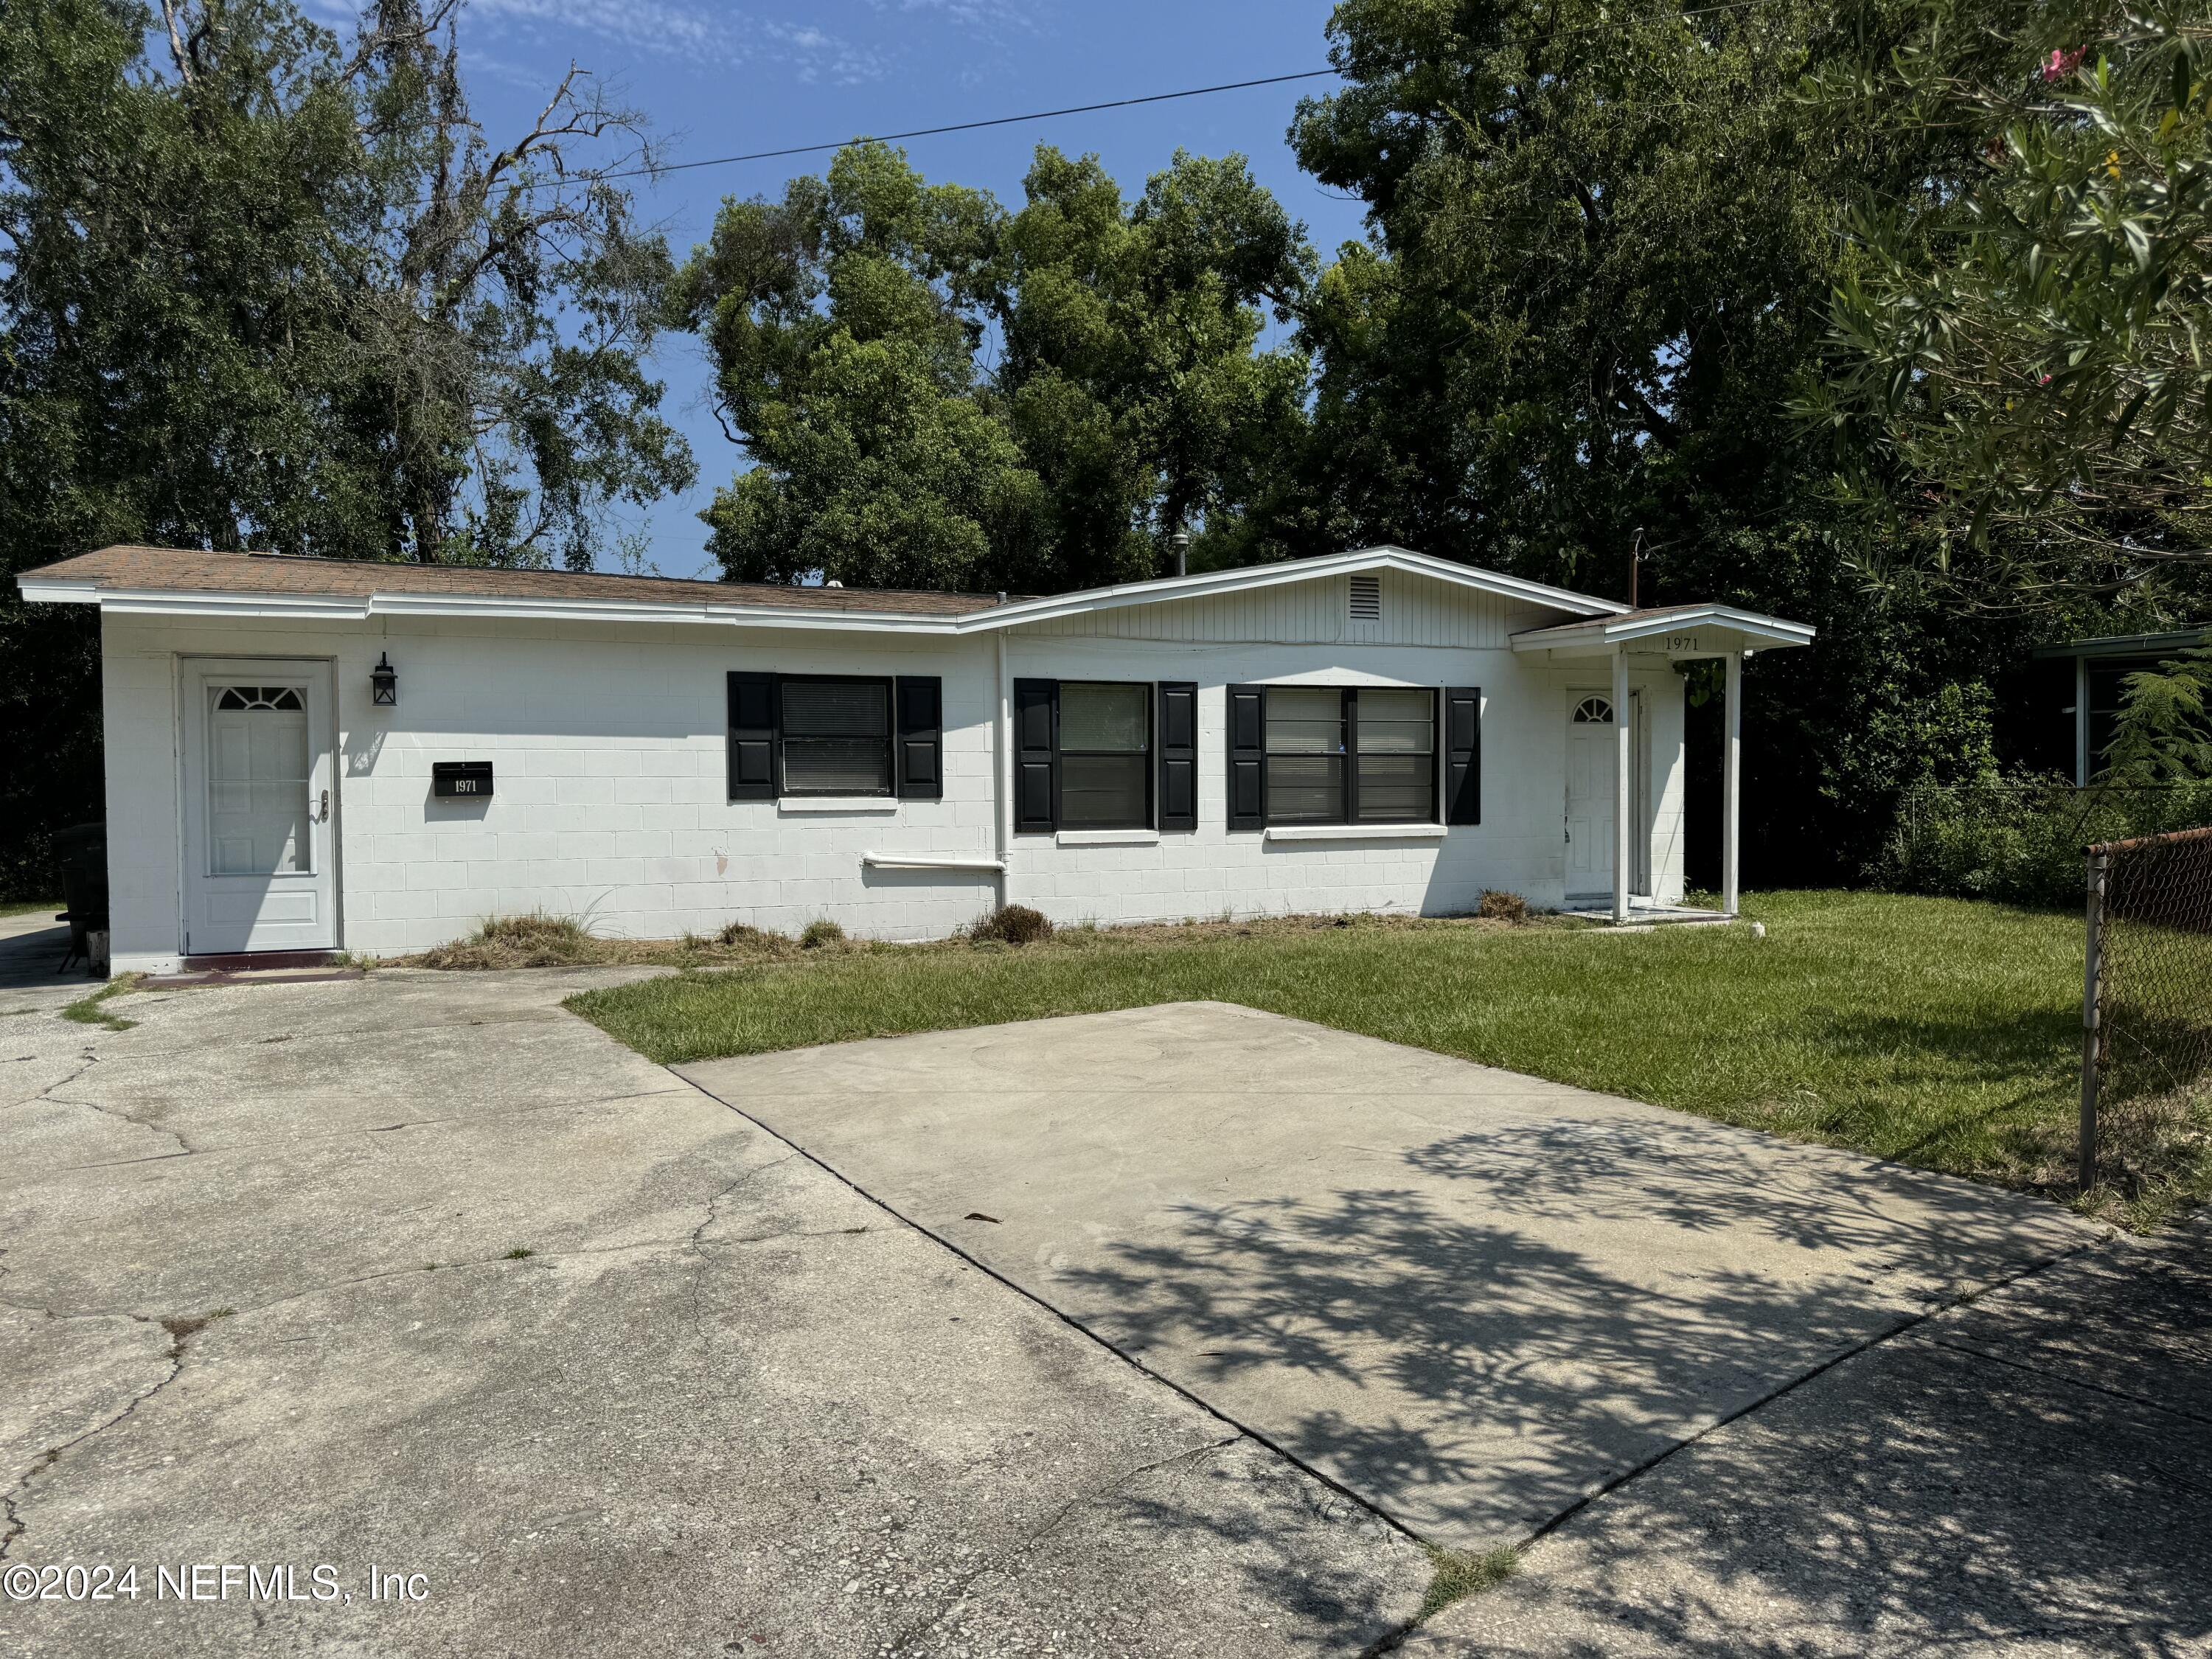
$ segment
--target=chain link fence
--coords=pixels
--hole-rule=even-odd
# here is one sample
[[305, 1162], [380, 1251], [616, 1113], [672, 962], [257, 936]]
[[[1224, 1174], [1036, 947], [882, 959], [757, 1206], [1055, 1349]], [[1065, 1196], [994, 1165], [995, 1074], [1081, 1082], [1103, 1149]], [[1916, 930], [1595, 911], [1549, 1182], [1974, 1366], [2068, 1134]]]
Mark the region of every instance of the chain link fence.
[[2158, 1178], [2174, 1152], [2189, 1148], [2212, 1121], [2212, 826], [2099, 844], [2087, 848], [2087, 941], [2078, 1180], [2082, 1192], [2106, 1182], [2131, 1195]]

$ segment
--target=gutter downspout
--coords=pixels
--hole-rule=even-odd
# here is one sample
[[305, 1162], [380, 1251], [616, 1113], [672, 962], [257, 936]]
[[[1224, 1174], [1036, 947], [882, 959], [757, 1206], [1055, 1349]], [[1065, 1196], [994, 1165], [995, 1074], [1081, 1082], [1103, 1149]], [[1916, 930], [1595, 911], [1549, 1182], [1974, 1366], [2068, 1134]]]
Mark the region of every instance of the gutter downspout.
[[994, 813], [995, 853], [1000, 865], [998, 879], [1000, 906], [1011, 903], [1011, 854], [1013, 783], [1012, 714], [1005, 630], [994, 630], [999, 699], [994, 762]]

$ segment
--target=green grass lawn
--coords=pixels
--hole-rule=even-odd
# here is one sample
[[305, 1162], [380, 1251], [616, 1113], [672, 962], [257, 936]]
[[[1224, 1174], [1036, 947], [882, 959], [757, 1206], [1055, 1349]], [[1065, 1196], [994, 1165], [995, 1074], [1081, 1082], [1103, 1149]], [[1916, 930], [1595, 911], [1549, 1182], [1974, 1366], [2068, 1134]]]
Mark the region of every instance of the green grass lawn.
[[[568, 1006], [641, 1052], [663, 1063], [1184, 1000], [1221, 1000], [1958, 1175], [2072, 1198], [2082, 927], [2075, 917], [1969, 902], [1852, 892], [1759, 895], [1744, 909], [1769, 930], [1678, 927], [1634, 935], [1571, 926], [1297, 919], [1255, 924], [1072, 933], [1018, 950], [957, 943], [917, 947], [865, 947], [662, 979], [576, 996]], [[2127, 1191], [2093, 1194], [2087, 1204], [2141, 1225], [2212, 1192], [2212, 1165], [2200, 1119], [2167, 1125], [2160, 1145], [2132, 1160]]]
[[59, 912], [65, 908], [60, 900], [37, 901], [25, 900], [0, 901], [0, 918], [9, 918], [39, 912], [45, 912], [50, 915]]

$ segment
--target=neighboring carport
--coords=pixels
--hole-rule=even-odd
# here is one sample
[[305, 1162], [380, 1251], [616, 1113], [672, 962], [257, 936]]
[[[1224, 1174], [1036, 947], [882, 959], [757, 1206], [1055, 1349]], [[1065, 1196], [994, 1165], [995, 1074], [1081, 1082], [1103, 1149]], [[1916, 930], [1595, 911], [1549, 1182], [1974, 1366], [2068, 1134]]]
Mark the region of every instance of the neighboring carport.
[[687, 1065], [682, 1074], [1123, 1353], [1427, 1539], [1470, 1547], [1518, 1541], [1674, 1447], [1929, 1312], [2089, 1243], [2094, 1231], [2050, 1203], [1224, 1004], [1183, 1004]]

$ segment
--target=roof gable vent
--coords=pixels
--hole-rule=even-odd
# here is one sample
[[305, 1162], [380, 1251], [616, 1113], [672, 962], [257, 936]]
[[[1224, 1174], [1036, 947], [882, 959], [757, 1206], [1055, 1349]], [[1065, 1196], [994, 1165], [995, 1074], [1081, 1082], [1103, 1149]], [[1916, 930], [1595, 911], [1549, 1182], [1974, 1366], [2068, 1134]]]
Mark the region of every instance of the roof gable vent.
[[1349, 617], [1354, 621], [1380, 621], [1382, 615], [1382, 597], [1379, 574], [1352, 574], [1349, 579]]

